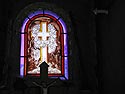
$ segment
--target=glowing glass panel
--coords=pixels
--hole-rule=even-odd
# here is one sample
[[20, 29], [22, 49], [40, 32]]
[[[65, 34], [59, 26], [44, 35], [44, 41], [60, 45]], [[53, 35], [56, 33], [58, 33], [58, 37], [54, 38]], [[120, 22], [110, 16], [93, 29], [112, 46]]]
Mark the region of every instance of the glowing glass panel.
[[[65, 80], [63, 79], [68, 79], [68, 49], [67, 31], [66, 26], [62, 19], [54, 13], [51, 11], [46, 10], [43, 12], [44, 11], [38, 11], [34, 12], [27, 16], [30, 18], [26, 18], [22, 26], [21, 33], [21, 44], [20, 57], [20, 76], [25, 76], [29, 75], [34, 76], [37, 74], [40, 74], [40, 70], [39, 66], [44, 60], [49, 65], [48, 69], [48, 73], [49, 77], [60, 77], [60, 79]], [[65, 57], [66, 55], [67, 57]], [[25, 60], [24, 58], [25, 56]], [[43, 14], [44, 13], [44, 16]]]

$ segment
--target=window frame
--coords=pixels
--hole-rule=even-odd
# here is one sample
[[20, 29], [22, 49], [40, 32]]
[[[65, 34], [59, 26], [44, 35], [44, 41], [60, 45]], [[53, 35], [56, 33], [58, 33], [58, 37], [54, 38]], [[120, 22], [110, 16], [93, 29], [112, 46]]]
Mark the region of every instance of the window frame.
[[[35, 12], [31, 13], [28, 15], [27, 16], [24, 21], [22, 25], [21, 31], [20, 34], [21, 41], [20, 42], [22, 46], [23, 44], [23, 48], [21, 45], [20, 58], [20, 75], [21, 77], [26, 76], [26, 72], [22, 70], [27, 70], [24, 68], [27, 68], [22, 66], [25, 66], [26, 63], [23, 62], [25, 61], [25, 62], [27, 61], [25, 56], [21, 55], [25, 53], [21, 50], [24, 50], [25, 46], [24, 48], [24, 43], [21, 42], [24, 42], [24, 36], [22, 36], [26, 34], [26, 33], [22, 31], [25, 31], [25, 27], [27, 23], [30, 19], [36, 15], [40, 14], [44, 14], [42, 15], [46, 14], [52, 16], [56, 19], [58, 20], [56, 21], [59, 21], [63, 29], [63, 33], [60, 35], [64, 34], [62, 35], [66, 35], [64, 37], [64, 41], [66, 45], [64, 48], [65, 50], [64, 49], [65, 55], [63, 57], [67, 59], [64, 59], [64, 75], [57, 76], [51, 75], [49, 75], [49, 77], [54, 78], [60, 77], [60, 79], [65, 80], [67, 80], [69, 75], [68, 62], [68, 33], [66, 25], [62, 18], [55, 13], [49, 10], [39, 10], [37, 11], [33, 11]], [[26, 60], [23, 59], [24, 57], [25, 59]]]

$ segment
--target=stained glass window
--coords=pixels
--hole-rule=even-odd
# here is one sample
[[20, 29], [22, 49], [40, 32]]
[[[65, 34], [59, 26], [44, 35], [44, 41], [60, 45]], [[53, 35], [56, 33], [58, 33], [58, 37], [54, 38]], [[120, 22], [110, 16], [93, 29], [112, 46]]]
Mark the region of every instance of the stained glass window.
[[51, 11], [47, 10], [39, 10], [41, 11], [36, 11], [31, 13], [26, 17], [24, 21], [20, 32], [21, 40], [20, 45], [21, 43], [20, 54], [20, 76], [24, 77], [25, 76], [39, 76], [40, 74], [40, 69], [39, 65], [43, 62], [45, 61], [49, 66], [48, 69], [48, 76], [51, 77], [59, 77], [62, 79], [68, 79], [68, 42], [67, 38], [68, 36], [67, 32], [66, 25], [62, 18], [55, 13]]

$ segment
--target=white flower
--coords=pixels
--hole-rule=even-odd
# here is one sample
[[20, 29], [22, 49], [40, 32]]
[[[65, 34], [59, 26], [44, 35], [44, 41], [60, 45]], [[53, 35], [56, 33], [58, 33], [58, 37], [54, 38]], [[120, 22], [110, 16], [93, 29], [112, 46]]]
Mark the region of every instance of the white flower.
[[40, 26], [41, 25], [35, 25], [32, 29], [32, 36], [35, 37], [36, 37], [38, 32], [39, 32]]
[[39, 52], [40, 54], [40, 50], [38, 49], [35, 50], [34, 48], [34, 58], [35, 60], [39, 60], [40, 56]]

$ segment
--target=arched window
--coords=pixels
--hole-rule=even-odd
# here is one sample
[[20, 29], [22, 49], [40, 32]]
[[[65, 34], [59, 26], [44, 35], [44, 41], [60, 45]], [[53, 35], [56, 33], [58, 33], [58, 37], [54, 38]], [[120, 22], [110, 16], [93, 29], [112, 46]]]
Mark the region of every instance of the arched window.
[[37, 9], [39, 10], [32, 11], [27, 14], [27, 16], [25, 16], [24, 20], [21, 25], [20, 34], [20, 76], [24, 77], [25, 76], [39, 76], [40, 74], [40, 70], [39, 65], [43, 62], [45, 61], [49, 66], [48, 69], [48, 76], [51, 77], [59, 77], [63, 80], [68, 79], [68, 62], [69, 64], [68, 59], [68, 31], [66, 25], [66, 23], [64, 22], [62, 17], [56, 13], [50, 10], [46, 9]]

